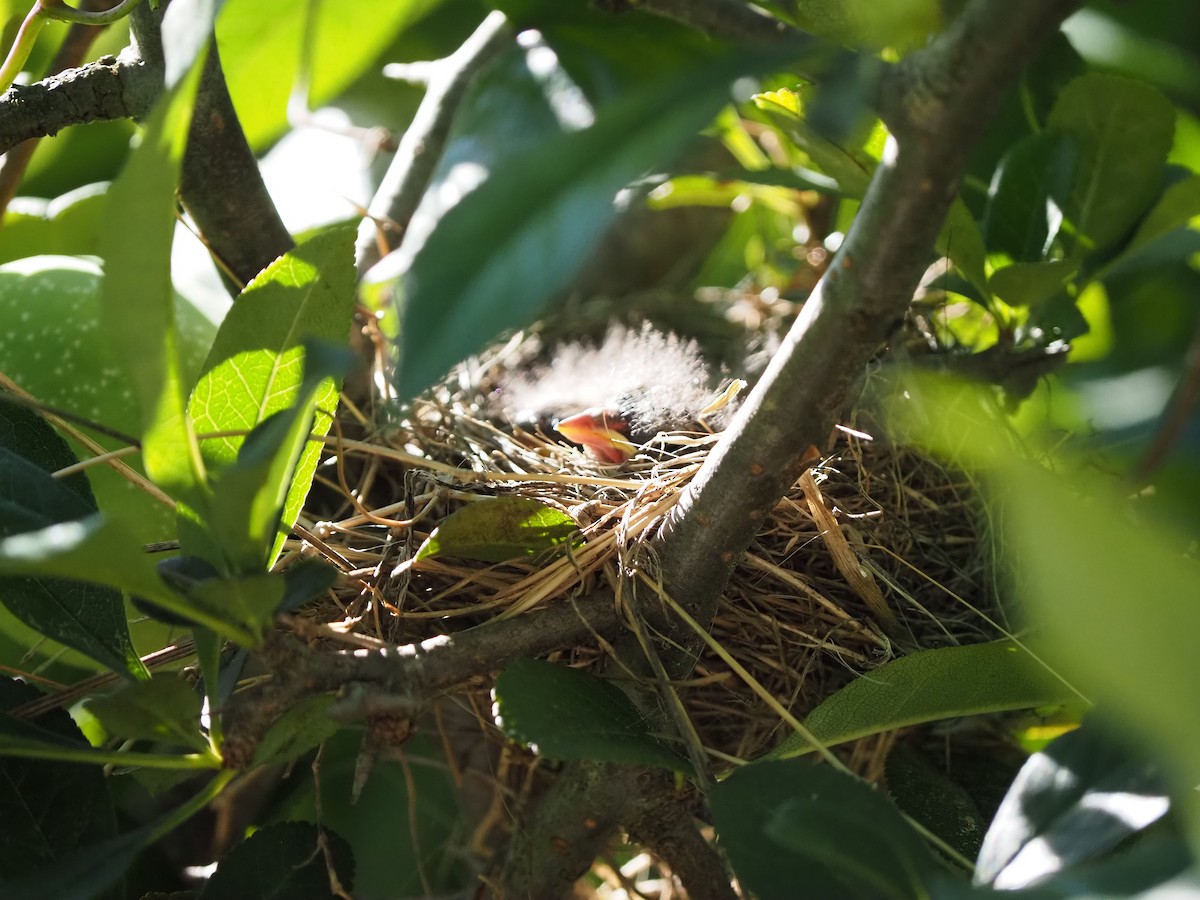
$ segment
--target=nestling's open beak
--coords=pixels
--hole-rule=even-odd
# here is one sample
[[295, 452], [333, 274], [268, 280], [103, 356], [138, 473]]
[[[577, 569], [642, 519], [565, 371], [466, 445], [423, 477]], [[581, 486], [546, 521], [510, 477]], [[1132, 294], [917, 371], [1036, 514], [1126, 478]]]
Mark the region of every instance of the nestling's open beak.
[[637, 448], [626, 436], [628, 426], [623, 417], [615, 411], [594, 407], [556, 422], [553, 428], [568, 440], [581, 445], [600, 461], [618, 465], [635, 455]]

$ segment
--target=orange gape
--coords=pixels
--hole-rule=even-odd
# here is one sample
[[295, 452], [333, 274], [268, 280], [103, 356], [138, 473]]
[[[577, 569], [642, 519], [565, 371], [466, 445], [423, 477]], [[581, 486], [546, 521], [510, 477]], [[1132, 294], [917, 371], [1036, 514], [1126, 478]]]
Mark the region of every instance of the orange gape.
[[637, 448], [627, 437], [629, 426], [624, 417], [617, 410], [594, 407], [556, 422], [553, 427], [565, 438], [582, 446], [600, 461], [618, 465], [630, 458], [637, 452]]

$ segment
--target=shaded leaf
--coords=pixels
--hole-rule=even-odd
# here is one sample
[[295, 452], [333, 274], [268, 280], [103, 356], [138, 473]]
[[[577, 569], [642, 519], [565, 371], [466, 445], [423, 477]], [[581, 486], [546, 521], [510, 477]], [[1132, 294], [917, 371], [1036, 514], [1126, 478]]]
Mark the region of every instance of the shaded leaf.
[[[893, 729], [960, 716], [1078, 702], [1081, 695], [1024, 650], [1007, 640], [982, 644], [924, 650], [898, 658], [859, 677], [824, 700], [804, 719], [804, 726], [827, 746]], [[772, 758], [788, 758], [814, 749], [799, 735], [791, 735], [768, 755]]]
[[991, 295], [986, 270], [986, 247], [981, 229], [961, 197], [956, 197], [950, 207], [944, 224], [936, 242], [936, 251], [951, 260], [964, 278], [985, 298], [990, 300]]
[[327, 740], [338, 730], [338, 725], [328, 716], [328, 708], [335, 698], [331, 695], [308, 696], [290, 707], [273, 722], [255, 749], [252, 766], [276, 763], [287, 763]]
[[1078, 154], [1072, 189], [1063, 210], [1086, 250], [1104, 250], [1130, 231], [1157, 196], [1174, 130], [1175, 109], [1159, 91], [1147, 84], [1112, 75], [1088, 74], [1071, 81], [1061, 93], [1048, 119], [1048, 131], [1073, 138]]
[[921, 898], [929, 896], [929, 885], [944, 872], [915, 832], [885, 797], [851, 776], [800, 761], [755, 763], [740, 769], [712, 790], [710, 806], [717, 833], [740, 881], [762, 900], [790, 900], [798, 896], [852, 898]]
[[[0, 881], [8, 882], [53, 863], [82, 846], [112, 836], [115, 832], [115, 815], [106, 778], [99, 767], [49, 761], [0, 756]], [[65, 710], [56, 709], [38, 718], [39, 728], [80, 746], [86, 746], [76, 725]], [[38, 697], [39, 693], [27, 684], [6, 680], [0, 683], [0, 708], [9, 709]], [[71, 815], [63, 815], [63, 809], [70, 809]]]
[[927, 761], [907, 743], [897, 743], [888, 754], [885, 771], [887, 793], [899, 809], [941, 839], [967, 859], [974, 859], [978, 854], [987, 826], [976, 803], [962, 786]]
[[207, 749], [209, 743], [200, 730], [201, 702], [195, 688], [177, 675], [160, 673], [148, 681], [127, 685], [111, 693], [90, 698], [86, 706], [110, 735], [125, 738], [167, 742], [201, 751]]
[[1008, 890], [1031, 886], [1058, 872], [1069, 870], [1084, 862], [1102, 858], [1118, 843], [1155, 822], [1168, 812], [1170, 804], [1162, 778], [1153, 764], [1088, 721], [1080, 728], [1061, 737], [1028, 759], [1001, 805], [986, 836], [975, 874], [974, 882]]
[[[37, 541], [36, 535], [63, 522], [86, 518], [95, 512], [95, 503], [85, 480], [69, 484], [52, 477], [46, 466], [70, 465], [75, 459], [59, 435], [32, 411], [0, 404], [0, 539], [0, 547], [10, 546], [9, 539], [22, 534], [20, 540]], [[0, 577], [0, 602], [16, 617], [45, 636], [81, 652], [119, 673], [143, 677], [147, 674], [131, 643], [121, 594], [108, 586], [50, 576], [69, 573], [52, 571], [41, 575]], [[21, 457], [10, 446], [23, 448], [32, 458]]]
[[628, 697], [615, 684], [588, 673], [541, 661], [519, 659], [509, 664], [497, 679], [495, 689], [498, 724], [510, 739], [529, 746], [538, 754], [560, 760], [584, 759], [660, 766], [684, 773], [689, 771], [688, 763], [650, 734], [645, 720]]
[[1013, 262], [1038, 262], [1043, 260], [1061, 225], [1063, 215], [1060, 206], [1070, 194], [1076, 162], [1076, 145], [1069, 135], [1044, 132], [1023, 139], [1015, 143], [996, 168], [988, 193], [988, 203], [984, 219], [984, 237], [989, 252], [1004, 255]]
[[354, 862], [350, 846], [335, 833], [307, 822], [286, 822], [259, 829], [223, 857], [201, 893], [201, 899], [215, 900], [236, 897], [252, 897], [261, 900], [313, 900], [333, 897], [325, 854], [321, 852], [317, 841], [323, 837], [334, 869], [343, 887], [353, 889]]
[[1011, 306], [1038, 306], [1062, 293], [1066, 284], [1078, 270], [1079, 264], [1074, 260], [1054, 260], [1043, 262], [1013, 263], [993, 272], [988, 282], [992, 293]]
[[422, 544], [416, 555], [416, 560], [441, 555], [495, 562], [533, 555], [561, 546], [579, 533], [578, 525], [566, 513], [531, 498], [508, 496], [484, 500], [465, 506], [448, 516]]

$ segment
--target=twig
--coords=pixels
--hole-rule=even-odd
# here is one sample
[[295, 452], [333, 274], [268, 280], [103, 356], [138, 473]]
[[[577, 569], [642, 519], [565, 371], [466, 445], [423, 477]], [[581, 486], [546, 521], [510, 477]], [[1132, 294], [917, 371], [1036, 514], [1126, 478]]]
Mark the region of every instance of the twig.
[[[369, 207], [359, 233], [356, 254], [359, 273], [363, 272], [380, 258], [380, 244], [395, 246], [380, 231], [377, 223], [394, 223], [402, 233], [414, 213], [438, 163], [456, 111], [468, 87], [476, 75], [511, 39], [511, 28], [502, 13], [494, 12], [487, 16], [473, 34], [450, 56], [436, 62], [421, 64], [421, 79], [427, 83], [426, 93]], [[413, 72], [412, 66], [390, 71]]]

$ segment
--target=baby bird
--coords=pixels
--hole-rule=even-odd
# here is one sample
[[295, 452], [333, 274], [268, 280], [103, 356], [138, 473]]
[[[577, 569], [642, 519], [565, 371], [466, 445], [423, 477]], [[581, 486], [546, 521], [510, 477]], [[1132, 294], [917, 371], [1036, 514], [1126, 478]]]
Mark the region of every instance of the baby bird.
[[501, 390], [503, 404], [513, 422], [549, 426], [568, 441], [583, 446], [596, 460], [616, 465], [634, 456], [640, 447], [660, 433], [681, 431], [704, 432], [720, 430], [732, 415], [735, 387], [720, 391], [721, 376], [704, 359], [696, 343], [646, 326], [639, 330], [614, 325], [599, 344], [571, 343], [557, 347], [548, 363], [505, 384]]

